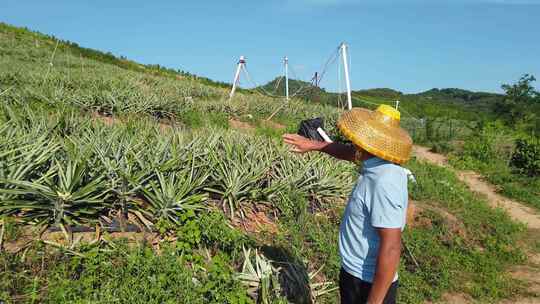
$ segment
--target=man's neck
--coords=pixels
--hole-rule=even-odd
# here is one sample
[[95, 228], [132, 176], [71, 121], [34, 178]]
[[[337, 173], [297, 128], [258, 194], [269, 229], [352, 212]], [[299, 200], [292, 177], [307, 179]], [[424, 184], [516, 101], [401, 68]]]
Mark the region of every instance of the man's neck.
[[363, 162], [369, 159], [374, 157], [375, 156], [365, 151], [363, 151], [361, 155], [360, 160]]

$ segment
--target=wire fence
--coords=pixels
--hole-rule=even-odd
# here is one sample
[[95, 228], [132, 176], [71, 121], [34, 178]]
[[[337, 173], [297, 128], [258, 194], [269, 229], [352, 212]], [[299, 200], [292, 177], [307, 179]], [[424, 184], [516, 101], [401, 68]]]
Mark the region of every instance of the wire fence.
[[[420, 118], [412, 114], [406, 109], [406, 105], [401, 103], [398, 110], [402, 113], [401, 123], [404, 129], [408, 130], [415, 141], [429, 141], [452, 140], [464, 134], [470, 133], [471, 127], [456, 120], [445, 118]], [[289, 98], [297, 97], [306, 91], [321, 83], [327, 75], [330, 68], [337, 62], [341, 55], [340, 47], [333, 50], [321, 67], [320, 72], [316, 72], [314, 77], [310, 81], [306, 81], [291, 94], [289, 94]], [[278, 77], [274, 84], [272, 92], [269, 92], [266, 87], [259, 85], [253, 78], [247, 68], [246, 64], [243, 64], [243, 71], [247, 81], [253, 86], [253, 91], [261, 95], [273, 98], [284, 99], [286, 94], [280, 95], [277, 91], [285, 78], [285, 76]], [[336, 106], [341, 109], [345, 109], [345, 102], [343, 99], [343, 81], [342, 76], [343, 70], [338, 63], [337, 70], [338, 91], [335, 95], [336, 101]], [[362, 104], [366, 105], [370, 108], [375, 108], [382, 104], [389, 104], [392, 102], [376, 102], [368, 100], [352, 95], [352, 101], [356, 104]], [[295, 78], [299, 78], [296, 72], [291, 65], [290, 69], [291, 75]], [[350, 51], [347, 59], [349, 66], [349, 73], [352, 62]], [[285, 107], [288, 103], [285, 103], [277, 108], [277, 112]], [[275, 112], [270, 116], [275, 116]], [[391, 106], [397, 106], [397, 104]]]

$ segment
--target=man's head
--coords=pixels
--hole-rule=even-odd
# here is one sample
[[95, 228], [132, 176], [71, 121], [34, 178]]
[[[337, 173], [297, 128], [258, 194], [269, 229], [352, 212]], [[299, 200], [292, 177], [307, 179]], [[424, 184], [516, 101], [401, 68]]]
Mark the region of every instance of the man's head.
[[406, 131], [400, 128], [400, 112], [388, 105], [381, 105], [374, 111], [361, 108], [355, 108], [344, 113], [340, 118], [338, 122], [338, 127], [343, 134], [350, 140], [361, 153], [369, 156], [361, 156], [365, 160], [371, 155], [399, 164], [405, 163], [409, 159], [412, 148], [412, 140]]
[[355, 161], [358, 162], [358, 161], [362, 162], [374, 156], [360, 146], [355, 144], [354, 143], [355, 150], [356, 148]]

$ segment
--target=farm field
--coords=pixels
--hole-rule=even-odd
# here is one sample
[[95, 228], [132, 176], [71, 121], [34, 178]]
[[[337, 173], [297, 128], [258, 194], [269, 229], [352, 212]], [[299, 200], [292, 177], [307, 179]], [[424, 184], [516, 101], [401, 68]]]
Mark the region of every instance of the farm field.
[[[302, 99], [293, 99], [270, 120], [266, 119], [283, 106], [281, 101], [243, 90], [230, 102], [224, 85], [184, 73], [147, 66], [81, 48], [32, 32], [0, 23], [0, 301], [10, 303], [338, 303], [337, 282], [339, 267], [337, 232], [344, 205], [359, 168], [319, 155], [295, 155], [279, 139], [284, 132], [295, 132], [300, 119], [324, 116], [331, 137], [340, 138], [333, 125], [341, 110], [330, 105], [310, 103]], [[414, 172], [417, 182], [410, 184], [410, 198], [414, 205], [405, 234], [405, 246], [400, 271], [400, 303], [444, 302], [450, 294], [458, 294], [472, 302], [488, 303], [538, 297], [524, 278], [513, 275], [512, 268], [531, 264], [531, 252], [540, 251], [538, 235], [500, 209], [492, 209], [484, 197], [473, 192], [451, 170], [413, 158], [406, 166]], [[461, 127], [465, 121], [449, 120], [427, 127], [405, 116], [404, 123], [418, 142], [435, 147], [447, 144], [452, 166], [483, 170], [467, 151], [470, 128]], [[524, 181], [513, 186], [526, 194], [512, 196], [537, 207], [538, 190]], [[464, 147], [452, 146], [457, 141], [465, 141]], [[411, 115], [421, 116], [411, 105]], [[496, 184], [498, 175], [487, 175]], [[370, 102], [386, 101], [371, 97]], [[519, 177], [529, 181], [534, 177]]]

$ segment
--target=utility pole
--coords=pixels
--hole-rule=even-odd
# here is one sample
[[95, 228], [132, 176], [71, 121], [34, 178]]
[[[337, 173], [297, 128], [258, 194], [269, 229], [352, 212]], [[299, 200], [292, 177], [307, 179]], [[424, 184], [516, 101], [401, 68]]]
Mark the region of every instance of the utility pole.
[[289, 99], [289, 94], [288, 77], [288, 60], [287, 56], [284, 57], [284, 61], [285, 79], [285, 91], [286, 101], [290, 100]]
[[234, 95], [235, 91], [239, 81], [240, 73], [245, 63], [245, 59], [244, 56], [240, 56], [240, 58], [238, 62], [236, 71], [231, 91], [229, 95], [229, 100], [231, 100]]
[[352, 104], [351, 89], [350, 84], [349, 71], [347, 53], [347, 45], [343, 42], [340, 47], [343, 62], [347, 92], [347, 101], [348, 109], [351, 110], [352, 108]]

